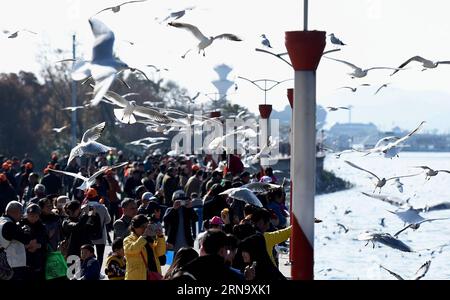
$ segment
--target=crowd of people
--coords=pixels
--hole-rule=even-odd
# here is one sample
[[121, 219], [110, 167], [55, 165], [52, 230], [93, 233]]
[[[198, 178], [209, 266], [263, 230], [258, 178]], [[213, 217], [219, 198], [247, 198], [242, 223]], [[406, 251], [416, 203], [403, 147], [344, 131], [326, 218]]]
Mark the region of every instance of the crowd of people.
[[[125, 157], [122, 152], [111, 151], [93, 158], [74, 160], [67, 164], [67, 157], [60, 158], [54, 153], [44, 170], [37, 170], [31, 158], [26, 156], [22, 160], [0, 156], [0, 210], [3, 214], [0, 218], [0, 279], [49, 280], [67, 279], [67, 275], [52, 271], [56, 259], [49, 260], [50, 255], [59, 254], [66, 259], [74, 256], [80, 258], [80, 271], [70, 279], [95, 280], [106, 278], [112, 280], [247, 280], [279, 280], [285, 278], [279, 270], [277, 244], [285, 245], [291, 234], [288, 215], [285, 205], [287, 195], [270, 167], [262, 168], [252, 174], [246, 171], [238, 156], [224, 154], [215, 160], [208, 156], [169, 156]], [[262, 207], [229, 196], [225, 191], [244, 186], [253, 182], [271, 184], [271, 188], [263, 193], [256, 193]], [[84, 180], [76, 177], [64, 175], [55, 171], [61, 170], [81, 175], [87, 178], [99, 170], [104, 170], [87, 189], [79, 189]], [[106, 245], [112, 245], [112, 252], [108, 253], [104, 264]], [[171, 262], [166, 261], [170, 250], [174, 254]], [[125, 163], [123, 168], [109, 168], [120, 163]], [[171, 265], [163, 274], [161, 266]]]

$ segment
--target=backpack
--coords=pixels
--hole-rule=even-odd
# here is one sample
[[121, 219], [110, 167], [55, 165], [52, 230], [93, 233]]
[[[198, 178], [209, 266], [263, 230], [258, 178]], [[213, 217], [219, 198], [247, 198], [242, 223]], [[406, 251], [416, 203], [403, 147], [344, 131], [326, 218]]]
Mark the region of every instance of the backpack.
[[91, 241], [96, 240], [102, 239], [103, 237], [103, 228], [100, 216], [97, 212], [92, 213], [90, 212], [88, 216], [86, 224], [88, 227], [88, 236]]

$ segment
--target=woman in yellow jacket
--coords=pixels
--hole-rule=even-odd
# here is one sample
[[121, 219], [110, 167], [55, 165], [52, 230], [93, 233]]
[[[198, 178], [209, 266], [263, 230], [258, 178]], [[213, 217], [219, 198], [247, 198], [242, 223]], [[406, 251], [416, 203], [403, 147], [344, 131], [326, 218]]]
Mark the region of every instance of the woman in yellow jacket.
[[164, 255], [166, 251], [166, 243], [161, 229], [156, 229], [156, 237], [155, 239], [150, 236], [155, 236], [154, 227], [150, 225], [146, 216], [142, 215], [136, 215], [131, 222], [131, 233], [124, 240], [124, 251], [126, 259], [126, 267], [125, 280], [147, 280], [148, 271], [156, 272], [161, 274], [161, 269], [158, 257]]

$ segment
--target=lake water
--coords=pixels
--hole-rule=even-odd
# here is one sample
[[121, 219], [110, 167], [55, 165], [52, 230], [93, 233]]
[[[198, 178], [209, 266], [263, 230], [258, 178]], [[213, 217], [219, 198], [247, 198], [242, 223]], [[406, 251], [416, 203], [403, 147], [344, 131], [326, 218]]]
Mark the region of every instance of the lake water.
[[[398, 237], [417, 252], [407, 253], [378, 244], [373, 248], [362, 241], [357, 240], [358, 235], [367, 230], [384, 232], [392, 234], [403, 228], [403, 222], [395, 215], [386, 210], [396, 210], [394, 206], [361, 194], [361, 192], [372, 193], [374, 186], [366, 173], [347, 165], [343, 160], [348, 160], [359, 166], [369, 170], [381, 177], [387, 177], [418, 173], [422, 170], [412, 166], [426, 165], [434, 169], [450, 169], [450, 153], [433, 153], [401, 152], [399, 158], [389, 159], [376, 155], [363, 157], [359, 154], [342, 155], [340, 160], [329, 154], [325, 161], [325, 169], [332, 171], [338, 176], [355, 184], [353, 189], [316, 197], [315, 216], [324, 222], [315, 225], [315, 279], [396, 279], [378, 266], [381, 264], [405, 278], [411, 278], [419, 267], [428, 260], [432, 260], [430, 269], [424, 279], [450, 279], [450, 247], [444, 247], [442, 252], [437, 251], [431, 256], [431, 251], [423, 250], [450, 243], [450, 220], [446, 220], [424, 223], [417, 231], [407, 230]], [[441, 173], [425, 182], [425, 175], [401, 179], [404, 190], [401, 194], [391, 180], [384, 186], [381, 193], [405, 199], [411, 197], [410, 204], [417, 208], [450, 200], [450, 174]], [[450, 217], [450, 209], [421, 214], [426, 218]], [[341, 223], [350, 230], [345, 234], [336, 224]], [[380, 225], [380, 218], [385, 218], [385, 228]], [[347, 209], [350, 213], [344, 214]]]

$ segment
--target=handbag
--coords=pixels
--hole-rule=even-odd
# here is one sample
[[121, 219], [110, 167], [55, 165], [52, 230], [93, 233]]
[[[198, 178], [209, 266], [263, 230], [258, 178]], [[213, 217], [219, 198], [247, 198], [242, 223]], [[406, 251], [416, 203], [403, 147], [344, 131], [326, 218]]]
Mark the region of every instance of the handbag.
[[162, 275], [157, 272], [149, 270], [147, 260], [144, 255], [143, 252], [140, 252], [140, 254], [145, 264], [147, 272], [147, 280], [163, 280], [163, 279]]
[[57, 278], [66, 277], [67, 275], [67, 271], [68, 267], [64, 256], [60, 251], [49, 251], [47, 254], [47, 258], [45, 266], [45, 280], [49, 280]]
[[6, 251], [2, 248], [1, 250], [0, 248], [0, 280], [10, 280], [13, 276], [14, 272], [8, 262], [7, 257]]

